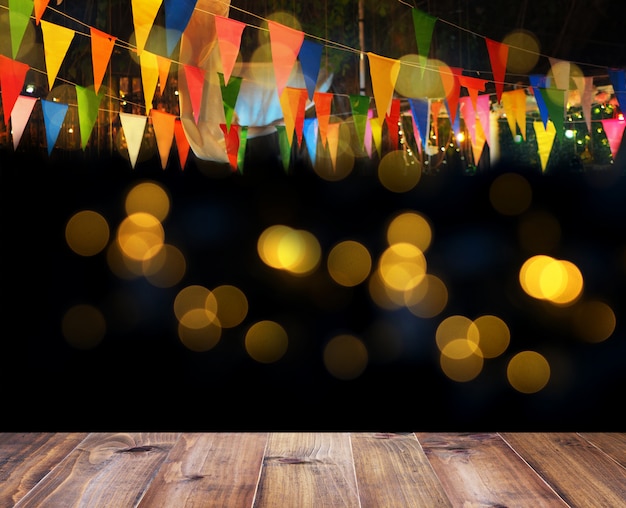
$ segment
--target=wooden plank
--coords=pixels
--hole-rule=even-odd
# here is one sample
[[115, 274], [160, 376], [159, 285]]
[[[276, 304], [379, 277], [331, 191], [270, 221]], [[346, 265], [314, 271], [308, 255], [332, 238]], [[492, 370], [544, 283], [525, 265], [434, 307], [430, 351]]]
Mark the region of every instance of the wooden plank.
[[503, 437], [518, 454], [540, 474], [565, 501], [572, 506], [588, 507], [625, 507], [626, 491], [626, 470], [605, 453], [576, 433], [503, 433]]
[[0, 506], [12, 506], [24, 496], [31, 489], [77, 445], [86, 437], [88, 433], [0, 433]]
[[418, 439], [454, 506], [510, 506], [538, 508], [543, 507], [563, 507], [568, 506], [496, 433], [416, 433]]
[[296, 507], [300, 508], [345, 507], [360, 507], [349, 433], [303, 433], [274, 433], [270, 434], [255, 504], [255, 508]]
[[91, 433], [44, 478], [14, 506], [18, 508], [49, 506], [62, 506], [66, 508], [81, 506], [100, 506], [131, 507], [136, 506], [153, 477], [178, 438], [179, 433]]
[[610, 433], [586, 432], [581, 434], [582, 437], [597, 447], [624, 467], [626, 467], [626, 433]]
[[444, 490], [414, 434], [392, 434], [352, 433], [351, 438], [355, 467], [360, 499], [363, 506], [383, 506], [387, 508], [426, 507], [448, 507], [452, 506]]
[[208, 508], [213, 507], [231, 507], [241, 508], [252, 507], [258, 483], [268, 437], [268, 433], [184, 433], [172, 449], [138, 507], [172, 507], [199, 506]]

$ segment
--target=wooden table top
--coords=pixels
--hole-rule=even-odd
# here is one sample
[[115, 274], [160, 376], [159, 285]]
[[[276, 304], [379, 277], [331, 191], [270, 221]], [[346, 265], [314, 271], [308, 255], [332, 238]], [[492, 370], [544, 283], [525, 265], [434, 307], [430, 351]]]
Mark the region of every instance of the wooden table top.
[[0, 433], [0, 506], [5, 507], [234, 507], [427, 507], [606, 507], [626, 507], [626, 433], [435, 433], [294, 432], [132, 433], [37, 433]]

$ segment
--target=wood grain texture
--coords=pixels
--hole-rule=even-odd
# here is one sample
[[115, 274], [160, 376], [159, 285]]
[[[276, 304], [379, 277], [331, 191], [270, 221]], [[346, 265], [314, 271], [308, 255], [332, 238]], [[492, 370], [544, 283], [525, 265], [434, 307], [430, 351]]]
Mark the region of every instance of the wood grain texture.
[[339, 507], [360, 507], [349, 433], [271, 433], [269, 439], [263, 470], [261, 475], [255, 508], [294, 507], [304, 508]]
[[566, 503], [496, 434], [492, 433], [483, 434], [445, 433], [417, 433], [416, 435], [433, 468], [437, 474], [453, 506], [464, 507], [502, 507], [509, 506], [535, 508], [544, 507], [567, 507]]
[[172, 449], [139, 505], [141, 508], [152, 507], [223, 507], [227, 506], [240, 507], [249, 507], [253, 505], [268, 438], [267, 433], [184, 433]]
[[414, 434], [360, 433], [351, 436], [356, 475], [362, 506], [377, 506], [389, 508], [422, 507], [448, 507], [452, 506], [441, 484]]
[[15, 508], [38, 507], [132, 507], [136, 505], [171, 448], [179, 437], [179, 433], [91, 433], [53, 469], [29, 492], [16, 503]]
[[67, 455], [88, 435], [86, 433], [0, 433], [0, 506], [5, 507], [13, 506], [17, 502], [25, 495], [58, 464], [59, 458]]
[[602, 433], [596, 432], [594, 433], [582, 433], [581, 436], [598, 448], [610, 456], [622, 466], [626, 468], [626, 433]]
[[626, 506], [626, 469], [618, 465], [614, 459], [576, 433], [506, 433], [502, 436], [518, 454], [570, 505], [574, 507], [597, 507], [618, 508]]

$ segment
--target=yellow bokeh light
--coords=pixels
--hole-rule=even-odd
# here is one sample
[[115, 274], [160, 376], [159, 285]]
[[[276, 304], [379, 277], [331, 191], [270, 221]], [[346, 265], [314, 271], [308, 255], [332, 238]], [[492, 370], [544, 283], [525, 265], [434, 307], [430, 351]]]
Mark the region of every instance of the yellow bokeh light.
[[447, 317], [441, 321], [436, 330], [435, 335], [436, 343], [440, 351], [443, 351], [446, 346], [451, 342], [458, 339], [468, 339], [470, 327], [475, 326], [472, 320], [465, 316], [459, 315], [453, 315]]
[[106, 321], [101, 311], [92, 305], [86, 304], [78, 304], [67, 310], [62, 319], [62, 332], [65, 339], [70, 345], [78, 349], [85, 350], [92, 349], [98, 345], [104, 337], [106, 332]]
[[144, 212], [137, 212], [126, 217], [119, 225], [116, 239], [120, 248], [124, 255], [135, 260], [142, 261], [152, 256], [156, 255], [159, 249], [163, 245], [165, 236], [163, 227], [160, 221], [152, 215]]
[[181, 281], [186, 271], [186, 261], [180, 249], [170, 244], [164, 244], [162, 248], [157, 248], [157, 255], [149, 257], [142, 262], [143, 275], [154, 287], [167, 288], [172, 287]]
[[523, 290], [529, 295], [537, 299], [546, 300], [556, 305], [565, 306], [573, 304], [582, 294], [584, 282], [581, 272], [574, 263], [564, 260], [559, 260], [550, 256], [538, 254], [524, 261], [519, 273], [519, 280]]
[[404, 292], [405, 305], [411, 313], [420, 318], [431, 318], [440, 314], [445, 308], [448, 302], [448, 289], [442, 279], [432, 274], [426, 274], [424, 278], [419, 285], [412, 289]]
[[389, 245], [402, 242], [410, 243], [418, 247], [422, 252], [426, 252], [430, 246], [433, 234], [430, 222], [423, 214], [416, 212], [408, 211], [397, 214], [390, 222], [387, 228], [387, 241]]
[[217, 311], [218, 305], [216, 297], [209, 289], [201, 285], [191, 285], [183, 288], [178, 292], [174, 300], [174, 312], [177, 319], [181, 322], [185, 315], [191, 311], [200, 310], [207, 315], [209, 321], [217, 317]]
[[306, 275], [314, 271], [319, 265], [321, 258], [321, 247], [316, 237], [308, 231], [298, 230], [285, 225], [274, 225], [267, 228], [262, 232], [257, 241], [257, 252], [264, 263], [273, 268], [288, 271], [295, 275]]
[[483, 315], [473, 321], [473, 326], [469, 327], [468, 332], [468, 339], [478, 344], [484, 358], [494, 358], [502, 354], [507, 348], [510, 342], [510, 330], [506, 323], [499, 317], [492, 315]]
[[269, 320], [266, 320], [257, 322], [250, 326], [245, 336], [245, 348], [249, 356], [260, 363], [272, 363], [277, 361], [284, 356], [288, 347], [288, 336], [285, 330], [279, 323]]
[[217, 301], [217, 316], [223, 328], [231, 328], [236, 326], [243, 322], [248, 312], [248, 301], [244, 292], [236, 286], [230, 285], [222, 285], [213, 289], [212, 293]]
[[507, 70], [512, 73], [523, 74], [529, 73], [536, 65], [539, 59], [540, 47], [537, 37], [530, 31], [521, 29], [517, 29], [509, 33], [503, 38], [502, 42], [508, 46], [507, 65]]
[[170, 207], [170, 199], [168, 193], [159, 183], [153, 182], [143, 182], [133, 186], [131, 190], [127, 193], [125, 201], [125, 208], [127, 215], [131, 215], [135, 213], [142, 212], [148, 213], [163, 222], [169, 213]]
[[406, 242], [402, 242], [391, 245], [384, 250], [379, 259], [378, 263], [378, 267], [380, 275], [385, 284], [398, 291], [405, 291], [410, 290], [418, 285], [423, 279], [426, 273], [427, 265], [425, 257], [422, 251], [414, 245]]
[[[453, 381], [462, 382], [469, 382], [476, 378], [482, 371], [484, 364], [484, 360], [481, 355], [471, 354], [461, 358], [455, 358], [447, 354], [442, 351], [440, 358], [440, 366], [444, 374]], [[462, 341], [460, 338], [453, 342], [459, 341], [467, 343], [469, 341]], [[456, 348], [451, 342], [450, 347]], [[469, 348], [467, 344], [464, 347]]]
[[492, 181], [489, 190], [489, 199], [494, 209], [498, 212], [504, 215], [519, 215], [528, 209], [532, 201], [532, 189], [527, 179], [522, 175], [510, 172], [499, 175]]
[[447, 95], [440, 73], [440, 68], [449, 71], [449, 67], [442, 60], [422, 58], [419, 54], [406, 54], [399, 59], [401, 65], [395, 84], [395, 89], [398, 94], [408, 98], [435, 98], [442, 97]]
[[366, 280], [370, 273], [372, 266], [372, 261], [370, 253], [364, 245], [359, 242], [352, 240], [346, 240], [340, 242], [333, 246], [328, 255], [327, 262], [327, 268], [329, 273], [333, 280], [342, 286], [351, 287], [355, 286]]
[[534, 351], [522, 351], [511, 358], [507, 367], [507, 378], [512, 387], [519, 392], [530, 394], [538, 392], [546, 386], [550, 378], [550, 365], [544, 356]]
[[323, 361], [326, 368], [333, 377], [344, 380], [350, 380], [359, 377], [368, 365], [368, 352], [364, 343], [358, 338], [352, 335], [347, 334], [343, 334], [334, 337], [329, 340], [324, 349], [323, 356]]
[[609, 338], [614, 332], [616, 325], [616, 316], [614, 311], [607, 303], [596, 300], [588, 300], [590, 301], [579, 302], [573, 310], [572, 317], [573, 333], [585, 342], [596, 343], [602, 342]]
[[378, 165], [378, 178], [381, 184], [387, 189], [392, 192], [399, 193], [404, 193], [410, 191], [417, 185], [421, 178], [422, 172], [421, 166], [413, 157], [408, 155], [404, 150], [394, 150], [385, 154], [380, 161]]
[[97, 212], [90, 210], [84, 210], [74, 214], [67, 222], [65, 230], [65, 235], [66, 241], [71, 250], [77, 254], [86, 257], [96, 255], [105, 249], [110, 237], [110, 231], [108, 223], [104, 217]]
[[[222, 328], [216, 320], [210, 321], [205, 321], [202, 317], [198, 323], [195, 319], [187, 319], [185, 316], [179, 323], [178, 328], [178, 335], [179, 339], [186, 348], [195, 352], [205, 352], [215, 347], [221, 339]], [[197, 316], [201, 316], [201, 311], [199, 309], [188, 312]], [[186, 326], [186, 322], [190, 322], [197, 326]]]

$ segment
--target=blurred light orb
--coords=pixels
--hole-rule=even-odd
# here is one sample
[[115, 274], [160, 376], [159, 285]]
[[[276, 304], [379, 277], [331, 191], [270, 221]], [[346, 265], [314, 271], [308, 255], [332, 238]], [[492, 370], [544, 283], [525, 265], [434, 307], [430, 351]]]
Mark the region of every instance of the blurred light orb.
[[[451, 315], [442, 320], [437, 327], [435, 334], [435, 338], [438, 349], [442, 352], [448, 344], [457, 339], [468, 339], [470, 327], [475, 326], [470, 318], [462, 315]], [[474, 335], [474, 340], [477, 340]]]
[[182, 344], [188, 349], [195, 352], [204, 352], [213, 349], [220, 341], [222, 332], [222, 328], [216, 320], [206, 320], [206, 314], [202, 313], [200, 309], [196, 309], [188, 312], [178, 324], [178, 337]]
[[531, 204], [532, 200], [532, 190], [529, 182], [525, 177], [517, 173], [509, 172], [497, 176], [492, 182], [489, 189], [489, 199], [494, 209], [501, 214], [511, 216], [520, 214], [527, 210]]
[[355, 286], [366, 280], [370, 273], [372, 266], [372, 258], [367, 248], [359, 242], [352, 240], [345, 240], [338, 243], [331, 248], [327, 258], [327, 268], [330, 275], [333, 280], [342, 286], [351, 287]]
[[268, 227], [262, 232], [257, 241], [257, 252], [262, 261], [267, 265], [273, 268], [287, 271], [294, 275], [307, 275], [316, 270], [321, 261], [321, 247], [316, 237], [308, 231], [295, 229], [285, 225], [274, 225]]
[[77, 349], [86, 350], [92, 349], [98, 345], [104, 338], [107, 328], [105, 319], [101, 311], [93, 305], [85, 304], [78, 304], [68, 309], [65, 313], [62, 319], [62, 333], [66, 341], [73, 347]]
[[518, 29], [510, 32], [503, 38], [502, 42], [508, 46], [507, 69], [510, 73], [527, 74], [534, 68], [538, 61], [540, 54], [540, 45], [538, 39], [532, 32], [522, 29]]
[[217, 317], [223, 328], [232, 328], [242, 323], [246, 317], [248, 312], [248, 301], [244, 291], [233, 285], [225, 284], [214, 288], [212, 291], [213, 295], [217, 301]]
[[116, 239], [119, 246], [124, 255], [139, 261], [143, 261], [156, 255], [160, 248], [163, 246], [165, 235], [163, 227], [160, 221], [154, 215], [144, 212], [136, 212], [124, 218], [120, 224], [117, 231]]
[[261, 363], [274, 363], [284, 356], [288, 347], [288, 336], [285, 330], [279, 323], [269, 320], [264, 320], [255, 323], [249, 327], [245, 336], [245, 347], [246, 351], [251, 358]]
[[550, 213], [539, 210], [525, 212], [520, 218], [518, 229], [518, 238], [520, 245], [524, 250], [534, 254], [541, 252], [550, 252], [557, 248], [561, 238], [561, 226], [559, 221]]
[[129, 215], [140, 212], [145, 212], [155, 217], [162, 223], [167, 217], [170, 210], [170, 198], [168, 193], [162, 185], [156, 182], [148, 181], [134, 185], [128, 192], [125, 199], [125, 206], [126, 214]]
[[380, 161], [378, 165], [378, 178], [381, 184], [388, 190], [395, 193], [404, 193], [410, 191], [417, 185], [421, 178], [421, 166], [414, 157], [409, 155], [403, 150], [394, 150], [385, 154]]
[[324, 348], [323, 355], [323, 361], [327, 370], [333, 377], [343, 380], [351, 380], [360, 376], [368, 365], [368, 352], [366, 347], [362, 340], [350, 334], [341, 334], [330, 339]]
[[405, 211], [399, 213], [391, 219], [387, 227], [386, 238], [389, 245], [396, 243], [406, 242], [414, 245], [425, 253], [430, 246], [433, 234], [432, 227], [429, 219], [419, 212], [409, 211]]
[[214, 294], [207, 288], [201, 285], [188, 285], [181, 289], [177, 294], [174, 300], [173, 306], [174, 314], [179, 321], [183, 321], [187, 315], [187, 319], [193, 318], [197, 320], [197, 316], [187, 314], [191, 311], [198, 310], [206, 315], [206, 319], [210, 322], [217, 318], [217, 313], [218, 303]]
[[509, 345], [511, 336], [509, 328], [505, 321], [498, 317], [493, 315], [484, 315], [474, 319], [473, 324], [468, 330], [468, 339], [478, 345], [484, 358], [494, 358], [499, 356], [504, 353]]
[[441, 278], [435, 275], [427, 273], [419, 285], [409, 290], [404, 292], [405, 305], [410, 312], [417, 317], [422, 318], [432, 318], [437, 316], [444, 310], [447, 305], [449, 296], [447, 287]]
[[548, 255], [538, 254], [527, 259], [523, 264], [519, 272], [519, 281], [522, 288], [528, 295], [534, 298], [548, 301], [556, 305], [565, 306], [570, 305], [579, 299], [583, 292], [584, 282], [582, 274], [576, 265], [570, 261], [556, 259]]
[[605, 341], [614, 333], [616, 325], [616, 316], [614, 311], [607, 303], [596, 300], [591, 300], [580, 302], [573, 308], [572, 319], [572, 327], [574, 334], [584, 341], [591, 343], [597, 343]]
[[150, 256], [146, 259], [142, 261], [142, 271], [143, 275], [149, 283], [156, 287], [163, 288], [173, 287], [181, 281], [186, 272], [187, 263], [185, 257], [178, 247], [170, 244], [163, 244], [162, 248], [157, 247], [157, 252], [155, 256]]
[[484, 360], [481, 355], [472, 353], [473, 347], [471, 342], [463, 339], [455, 339], [445, 346], [440, 355], [440, 367], [445, 375], [450, 379], [457, 382], [468, 382], [474, 380], [482, 371], [484, 364]]
[[414, 245], [406, 242], [401, 242], [390, 245], [386, 248], [381, 255], [378, 262], [379, 273], [385, 285], [399, 291], [405, 291], [410, 290], [417, 286], [422, 281], [426, 274], [427, 268], [427, 264], [426, 259], [422, 251]]
[[97, 212], [90, 210], [83, 210], [74, 214], [68, 221], [65, 228], [65, 239], [70, 249], [77, 254], [83, 256], [88, 257], [96, 255], [105, 249], [109, 241], [110, 235], [110, 231], [108, 223], [104, 217]]
[[507, 378], [511, 386], [516, 390], [522, 393], [531, 394], [541, 391], [549, 382], [551, 371], [549, 363], [544, 356], [534, 351], [522, 351], [511, 358], [507, 366]]

